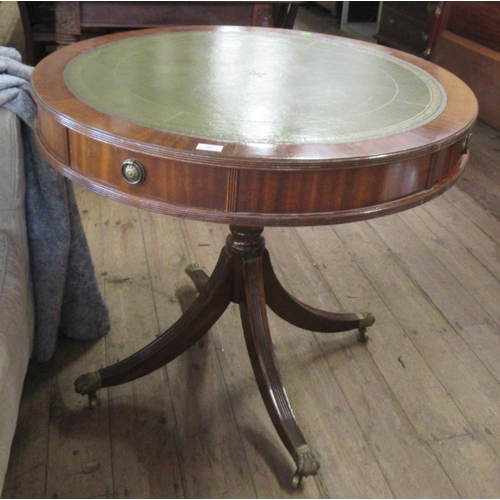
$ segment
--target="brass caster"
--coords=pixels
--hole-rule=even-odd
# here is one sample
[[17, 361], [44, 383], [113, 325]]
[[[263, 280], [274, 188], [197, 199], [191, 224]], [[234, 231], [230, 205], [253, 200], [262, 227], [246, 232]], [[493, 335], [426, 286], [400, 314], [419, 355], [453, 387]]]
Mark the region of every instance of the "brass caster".
[[303, 475], [296, 471], [292, 479], [292, 486], [294, 489], [298, 489], [302, 483]]
[[94, 393], [101, 388], [101, 379], [99, 371], [84, 374], [77, 378], [74, 383], [75, 391], [80, 394], [89, 394]]
[[359, 327], [360, 329], [369, 327], [373, 325], [375, 321], [374, 317], [371, 313], [367, 312], [359, 312], [361, 313], [357, 313], [357, 315], [359, 319]]
[[297, 469], [292, 479], [292, 485], [294, 489], [298, 488], [301, 484], [303, 478], [312, 475], [316, 475], [320, 467], [320, 465], [309, 445], [306, 444], [299, 447], [295, 450], [294, 458], [297, 465]]
[[360, 335], [358, 340], [362, 343], [367, 343], [369, 340], [369, 335], [366, 328], [359, 328], [359, 333]]
[[98, 404], [97, 392], [93, 392], [88, 394], [88, 398], [89, 406], [90, 409], [94, 409], [97, 408]]

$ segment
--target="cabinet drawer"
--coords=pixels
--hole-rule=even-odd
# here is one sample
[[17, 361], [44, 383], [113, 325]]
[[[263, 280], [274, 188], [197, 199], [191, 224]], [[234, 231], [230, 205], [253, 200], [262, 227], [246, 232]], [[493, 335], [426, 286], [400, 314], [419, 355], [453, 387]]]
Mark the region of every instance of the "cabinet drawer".
[[383, 43], [418, 55], [422, 55], [430, 43], [430, 39], [432, 31], [432, 25], [415, 19], [389, 7], [384, 7], [380, 22], [379, 31], [377, 38]]
[[389, 8], [413, 19], [430, 25], [434, 23], [435, 19], [440, 12], [440, 2], [400, 1], [393, 1], [389, 2], [384, 2], [382, 8], [384, 11]]

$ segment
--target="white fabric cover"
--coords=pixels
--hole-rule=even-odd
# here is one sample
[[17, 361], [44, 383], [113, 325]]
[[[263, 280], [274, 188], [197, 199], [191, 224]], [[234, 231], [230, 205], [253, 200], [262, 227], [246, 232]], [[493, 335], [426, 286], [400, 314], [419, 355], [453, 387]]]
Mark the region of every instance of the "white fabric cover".
[[21, 133], [19, 120], [15, 114], [5, 108], [0, 108], [0, 493], [2, 489], [8, 462], [12, 440], [15, 430], [23, 384], [33, 343], [34, 327], [34, 311], [29, 269], [29, 259], [25, 220], [24, 201], [25, 183]]

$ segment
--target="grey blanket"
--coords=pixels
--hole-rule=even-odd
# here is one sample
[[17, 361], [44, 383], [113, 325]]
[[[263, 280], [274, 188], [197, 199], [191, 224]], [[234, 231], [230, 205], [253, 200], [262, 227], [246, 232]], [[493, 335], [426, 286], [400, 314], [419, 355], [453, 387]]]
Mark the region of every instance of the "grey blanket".
[[38, 361], [48, 361], [53, 355], [58, 335], [62, 335], [76, 339], [96, 339], [108, 333], [110, 326], [109, 312], [99, 288], [71, 183], [57, 172], [43, 159], [35, 143], [34, 126], [36, 115], [36, 105], [31, 96], [30, 80], [33, 68], [22, 64], [20, 55], [15, 49], [0, 47], [0, 105], [16, 113], [22, 120], [26, 184], [26, 214], [31, 270], [35, 303], [35, 343], [33, 357]]

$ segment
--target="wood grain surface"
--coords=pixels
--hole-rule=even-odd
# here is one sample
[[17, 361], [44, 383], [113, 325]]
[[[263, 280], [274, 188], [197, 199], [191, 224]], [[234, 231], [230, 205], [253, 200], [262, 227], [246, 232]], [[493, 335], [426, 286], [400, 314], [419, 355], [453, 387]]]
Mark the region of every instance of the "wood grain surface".
[[[322, 466], [315, 480], [305, 480], [299, 490], [290, 490], [289, 479], [294, 467], [271, 423], [254, 380], [236, 306], [229, 308], [205, 339], [159, 372], [127, 385], [101, 390], [99, 407], [90, 412], [86, 398], [75, 398], [72, 380], [84, 369], [96, 369], [125, 356], [175, 322], [196, 292], [183, 268], [194, 261], [209, 272], [214, 266], [228, 229], [222, 225], [175, 218], [127, 207], [77, 186], [76, 193], [97, 272], [111, 310], [113, 328], [107, 338], [88, 346], [69, 340], [59, 345], [54, 363], [29, 367], [3, 498], [95, 497], [146, 498], [161, 496], [196, 498], [373, 498], [498, 498], [500, 494], [500, 367], [499, 306], [500, 288], [498, 174], [500, 140], [498, 132], [478, 122], [472, 141], [470, 164], [456, 187], [428, 204], [384, 219], [328, 227], [266, 228], [266, 241], [277, 276], [289, 292], [323, 310], [349, 310], [362, 306], [377, 315], [368, 345], [353, 344], [351, 335], [312, 334], [290, 325], [270, 312], [269, 320], [284, 382], [307, 439], [321, 456]], [[99, 431], [99, 440], [88, 434]]]

